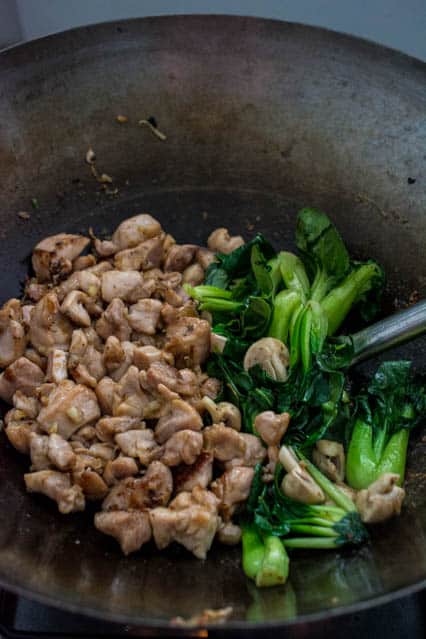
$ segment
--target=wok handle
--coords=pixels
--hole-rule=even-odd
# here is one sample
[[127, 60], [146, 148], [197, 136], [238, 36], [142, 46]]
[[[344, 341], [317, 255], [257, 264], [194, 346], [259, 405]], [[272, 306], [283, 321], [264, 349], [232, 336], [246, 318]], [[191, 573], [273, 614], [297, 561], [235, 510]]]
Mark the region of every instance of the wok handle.
[[352, 364], [368, 358], [375, 354], [414, 338], [425, 332], [426, 332], [426, 300], [422, 300], [416, 304], [370, 326], [352, 335], [352, 339], [354, 351], [354, 356]]

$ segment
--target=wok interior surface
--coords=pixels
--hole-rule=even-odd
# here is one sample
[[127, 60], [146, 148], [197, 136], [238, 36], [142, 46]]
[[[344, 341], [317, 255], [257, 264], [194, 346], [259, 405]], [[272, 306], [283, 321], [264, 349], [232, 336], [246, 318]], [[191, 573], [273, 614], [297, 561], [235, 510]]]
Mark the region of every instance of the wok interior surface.
[[[424, 295], [426, 278], [426, 190], [424, 184], [426, 89], [426, 65], [378, 46], [323, 30], [258, 19], [186, 16], [137, 20], [81, 29], [16, 47], [0, 55], [0, 269], [2, 301], [19, 294], [33, 244], [46, 235], [62, 231], [111, 231], [124, 218], [147, 210], [179, 241], [204, 243], [213, 227], [224, 226], [247, 237], [260, 230], [278, 247], [287, 246], [293, 237], [295, 213], [302, 205], [321, 207], [331, 215], [356, 258], [374, 257], [383, 263], [388, 276], [387, 307], [395, 298], [406, 300], [414, 289]], [[0, 461], [0, 582], [61, 607], [142, 625], [166, 625], [175, 616], [189, 617], [209, 608], [234, 607], [229, 624], [288, 622], [369, 600], [417, 585], [426, 578], [425, 445], [419, 432], [408, 459], [407, 504], [402, 517], [372, 531], [372, 542], [359, 549], [337, 552], [292, 553], [290, 581], [285, 587], [258, 591], [242, 575], [239, 550], [215, 546], [204, 563], [176, 547], [160, 554], [149, 545], [133, 556], [122, 557], [115, 542], [93, 528], [92, 513], [62, 517], [48, 500], [25, 493], [22, 476], [28, 462], [13, 451], [1, 434]], [[96, 152], [98, 169], [114, 177], [115, 196], [102, 191], [83, 160], [90, 145]], [[425, 341], [419, 341], [388, 356], [413, 357], [418, 370], [426, 370]], [[137, 124], [138, 120], [153, 116], [168, 140], [162, 141]], [[130, 122], [120, 125], [114, 119], [124, 113]], [[30, 211], [30, 220], [20, 218], [17, 211]]]

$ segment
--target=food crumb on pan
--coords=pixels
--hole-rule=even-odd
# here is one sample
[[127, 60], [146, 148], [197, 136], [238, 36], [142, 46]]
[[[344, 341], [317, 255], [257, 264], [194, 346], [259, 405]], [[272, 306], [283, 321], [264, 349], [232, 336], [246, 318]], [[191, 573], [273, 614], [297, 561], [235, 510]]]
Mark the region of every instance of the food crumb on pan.
[[24, 211], [20, 211], [19, 213], [18, 211], [18, 217], [19, 217], [24, 220], [29, 220], [31, 216], [30, 215], [29, 213]]
[[162, 132], [158, 129], [157, 124], [154, 118], [150, 118], [146, 119], [143, 119], [138, 121], [139, 126], [145, 126], [149, 128], [153, 134], [161, 140], [164, 141], [167, 139], [167, 136]]
[[120, 114], [119, 113], [116, 117], [116, 121], [121, 124], [127, 123], [128, 121], [128, 117], [124, 115]]
[[178, 616], [171, 619], [170, 624], [174, 626], [187, 627], [203, 626], [215, 623], [224, 623], [231, 615], [233, 611], [232, 605], [227, 607], [218, 609], [206, 609], [199, 614], [190, 617], [186, 619], [182, 617]]

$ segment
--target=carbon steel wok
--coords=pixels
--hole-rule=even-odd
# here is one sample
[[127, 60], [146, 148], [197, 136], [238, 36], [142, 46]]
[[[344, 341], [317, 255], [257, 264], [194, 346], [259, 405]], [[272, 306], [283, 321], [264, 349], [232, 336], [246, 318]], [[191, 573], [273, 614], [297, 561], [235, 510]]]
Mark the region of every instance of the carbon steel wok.
[[[372, 256], [382, 262], [389, 277], [387, 300], [406, 299], [411, 291], [426, 292], [426, 191], [425, 187], [426, 111], [426, 65], [391, 50], [342, 35], [294, 24], [246, 18], [186, 16], [137, 20], [79, 29], [13, 48], [0, 54], [0, 275], [2, 301], [17, 294], [27, 272], [30, 249], [43, 236], [60, 231], [111, 230], [126, 216], [149, 210], [181, 241], [203, 242], [213, 227], [226, 224], [234, 232], [262, 231], [280, 247], [293, 236], [294, 214], [301, 205], [315, 205], [330, 213], [356, 256]], [[248, 584], [241, 570], [239, 549], [214, 548], [205, 563], [176, 548], [160, 555], [149, 547], [134, 556], [122, 558], [114, 541], [94, 531], [91, 513], [62, 517], [47, 499], [26, 495], [21, 475], [28, 464], [0, 438], [0, 582], [6, 587], [60, 607], [144, 626], [166, 626], [176, 614], [187, 618], [207, 608], [234, 607], [228, 626], [243, 628], [247, 624], [286, 624], [337, 613], [351, 606], [357, 609], [421, 586], [426, 577], [425, 445], [420, 432], [410, 454], [407, 507], [402, 517], [383, 528], [374, 529], [371, 543], [357, 551], [293, 553], [290, 582], [285, 588], [259, 592]], [[97, 152], [98, 168], [114, 177], [115, 196], [102, 191], [83, 160], [90, 145]], [[426, 342], [420, 341], [391, 354], [414, 357], [418, 368], [426, 369]], [[136, 121], [153, 115], [168, 139], [162, 142]], [[126, 114], [130, 122], [119, 126], [115, 115]], [[30, 211], [29, 221], [17, 216], [18, 211]]]

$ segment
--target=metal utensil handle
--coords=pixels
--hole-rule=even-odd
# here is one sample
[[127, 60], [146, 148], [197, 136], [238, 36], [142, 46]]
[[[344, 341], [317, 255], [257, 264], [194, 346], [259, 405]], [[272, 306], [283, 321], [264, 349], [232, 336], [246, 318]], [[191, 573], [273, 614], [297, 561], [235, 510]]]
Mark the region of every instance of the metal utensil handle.
[[352, 363], [358, 362], [378, 353], [418, 336], [426, 331], [426, 299], [422, 301], [366, 328], [352, 335], [354, 350], [354, 358]]

